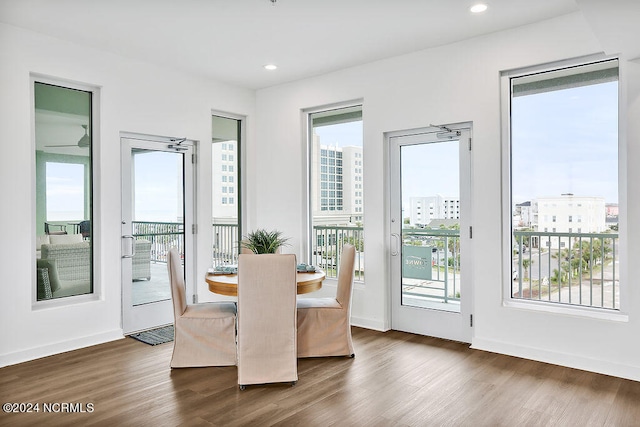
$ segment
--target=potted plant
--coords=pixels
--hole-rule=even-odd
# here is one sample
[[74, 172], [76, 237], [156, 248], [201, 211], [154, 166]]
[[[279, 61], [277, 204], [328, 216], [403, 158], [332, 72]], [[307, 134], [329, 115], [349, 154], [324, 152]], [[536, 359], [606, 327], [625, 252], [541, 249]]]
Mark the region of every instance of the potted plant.
[[288, 238], [282, 237], [282, 232], [278, 231], [268, 231], [264, 229], [258, 229], [246, 235], [240, 243], [241, 247], [249, 250], [256, 254], [261, 254], [276, 253], [281, 246], [289, 245], [286, 242], [290, 239]]

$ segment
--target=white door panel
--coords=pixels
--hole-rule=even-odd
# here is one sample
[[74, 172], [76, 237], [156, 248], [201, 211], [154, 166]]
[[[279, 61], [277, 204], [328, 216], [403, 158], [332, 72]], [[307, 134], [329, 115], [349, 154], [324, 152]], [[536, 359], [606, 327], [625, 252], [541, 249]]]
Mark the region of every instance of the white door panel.
[[171, 247], [176, 247], [182, 257], [186, 273], [187, 295], [192, 295], [189, 284], [193, 283], [192, 270], [194, 240], [191, 232], [193, 221], [193, 185], [192, 144], [186, 141], [178, 145], [169, 140], [149, 140], [133, 138], [122, 138], [122, 285], [123, 307], [123, 331], [127, 334], [173, 323], [173, 311], [166, 262], [167, 253]]
[[428, 128], [422, 131], [400, 132], [388, 136], [390, 167], [390, 240], [392, 329], [466, 342], [471, 342], [471, 281], [467, 273], [471, 271], [468, 251], [470, 236], [470, 128], [449, 126], [450, 132]]

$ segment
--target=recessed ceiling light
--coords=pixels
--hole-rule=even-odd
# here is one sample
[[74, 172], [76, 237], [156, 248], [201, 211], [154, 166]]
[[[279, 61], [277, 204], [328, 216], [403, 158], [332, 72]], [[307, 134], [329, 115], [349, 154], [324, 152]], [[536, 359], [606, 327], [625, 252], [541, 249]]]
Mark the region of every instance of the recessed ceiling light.
[[471, 7], [470, 10], [473, 13], [479, 13], [483, 12], [487, 10], [487, 6], [486, 4], [478, 3], [480, 4], [476, 4]]
[[263, 67], [267, 70], [276, 70], [278, 67], [274, 64], [268, 64]]

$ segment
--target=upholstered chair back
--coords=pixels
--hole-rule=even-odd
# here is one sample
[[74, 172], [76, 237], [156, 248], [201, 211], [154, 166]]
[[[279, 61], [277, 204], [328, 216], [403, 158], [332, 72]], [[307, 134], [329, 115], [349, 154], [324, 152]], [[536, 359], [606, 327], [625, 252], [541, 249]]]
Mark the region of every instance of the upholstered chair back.
[[169, 252], [167, 261], [169, 278], [171, 283], [172, 298], [174, 306], [174, 346], [170, 366], [176, 368], [214, 366], [228, 366], [236, 364], [236, 305], [232, 302], [218, 302], [187, 304], [184, 277], [180, 257], [176, 249], [172, 248]]
[[352, 287], [354, 275], [355, 251], [355, 247], [350, 244], [346, 244], [343, 246], [340, 263], [336, 299], [346, 310], [349, 310], [351, 299]]
[[281, 382], [297, 382], [296, 305], [296, 257], [292, 254], [240, 254], [238, 266], [238, 383], [242, 389], [245, 385]]
[[187, 307], [185, 291], [186, 293], [184, 279], [180, 256], [179, 255], [177, 249], [173, 248], [169, 250], [167, 263], [168, 271], [171, 287], [172, 297], [174, 308], [174, 314], [176, 318], [182, 315], [185, 311]]
[[338, 276], [338, 285], [335, 297], [316, 297], [300, 298], [297, 302], [297, 339], [298, 357], [355, 356], [351, 334], [350, 311], [353, 283], [355, 256], [355, 246], [346, 243], [342, 248]]

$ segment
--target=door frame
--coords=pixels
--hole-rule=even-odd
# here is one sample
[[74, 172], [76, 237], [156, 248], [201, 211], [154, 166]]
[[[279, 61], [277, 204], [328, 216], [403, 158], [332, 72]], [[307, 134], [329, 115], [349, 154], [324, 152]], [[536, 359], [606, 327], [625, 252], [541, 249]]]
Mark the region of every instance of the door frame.
[[[473, 170], [472, 157], [472, 122], [459, 123], [389, 132], [385, 133], [387, 195], [386, 200], [386, 217], [385, 225], [387, 240], [387, 259], [389, 275], [388, 297], [388, 312], [390, 328], [418, 334], [427, 335], [457, 341], [471, 343], [473, 336], [473, 262], [471, 252], [473, 247], [472, 242], [472, 184], [471, 179]], [[402, 277], [401, 262], [395, 261], [392, 254], [396, 248], [401, 249], [402, 239], [394, 241], [396, 232], [392, 223], [394, 216], [394, 198], [400, 196], [397, 192], [401, 177], [400, 164], [393, 166], [395, 158], [392, 152], [396, 140], [401, 137], [418, 138], [422, 135], [429, 134], [431, 139], [438, 133], [446, 133], [447, 129], [454, 132], [462, 132], [459, 142], [460, 182], [460, 234], [461, 256], [460, 265], [463, 272], [461, 287], [463, 298], [460, 308], [460, 313], [428, 309], [406, 307], [406, 310], [417, 313], [429, 313], [429, 317], [440, 316], [441, 320], [448, 324], [455, 323], [457, 329], [448, 326], [444, 330], [422, 325], [414, 328], [399, 328], [398, 310], [402, 310], [400, 297], [394, 293], [401, 284], [394, 283], [394, 277]], [[449, 138], [436, 138], [432, 142], [451, 140]], [[403, 218], [399, 218], [401, 230]], [[466, 189], [463, 181], [467, 182]]]
[[[185, 153], [184, 171], [184, 191], [183, 198], [184, 210], [185, 252], [191, 254], [185, 257], [184, 270], [187, 301], [195, 300], [197, 296], [195, 283], [197, 258], [196, 229], [196, 171], [197, 141], [180, 138], [165, 137], [125, 132], [120, 132], [121, 163], [121, 279], [121, 293], [122, 308], [121, 325], [125, 335], [173, 323], [174, 319], [172, 298], [154, 303], [148, 303], [134, 309], [131, 305], [131, 294], [124, 289], [131, 280], [132, 269], [130, 263], [126, 265], [124, 255], [129, 253], [123, 236], [131, 233], [131, 225], [124, 224], [125, 197], [131, 197], [131, 173], [124, 168], [126, 156], [131, 157], [130, 144], [132, 140], [137, 146], [151, 150], [170, 152], [181, 152]], [[171, 146], [187, 148], [185, 150], [178, 148], [172, 149]], [[155, 313], [158, 309], [162, 313]], [[190, 153], [192, 159], [188, 159]]]

